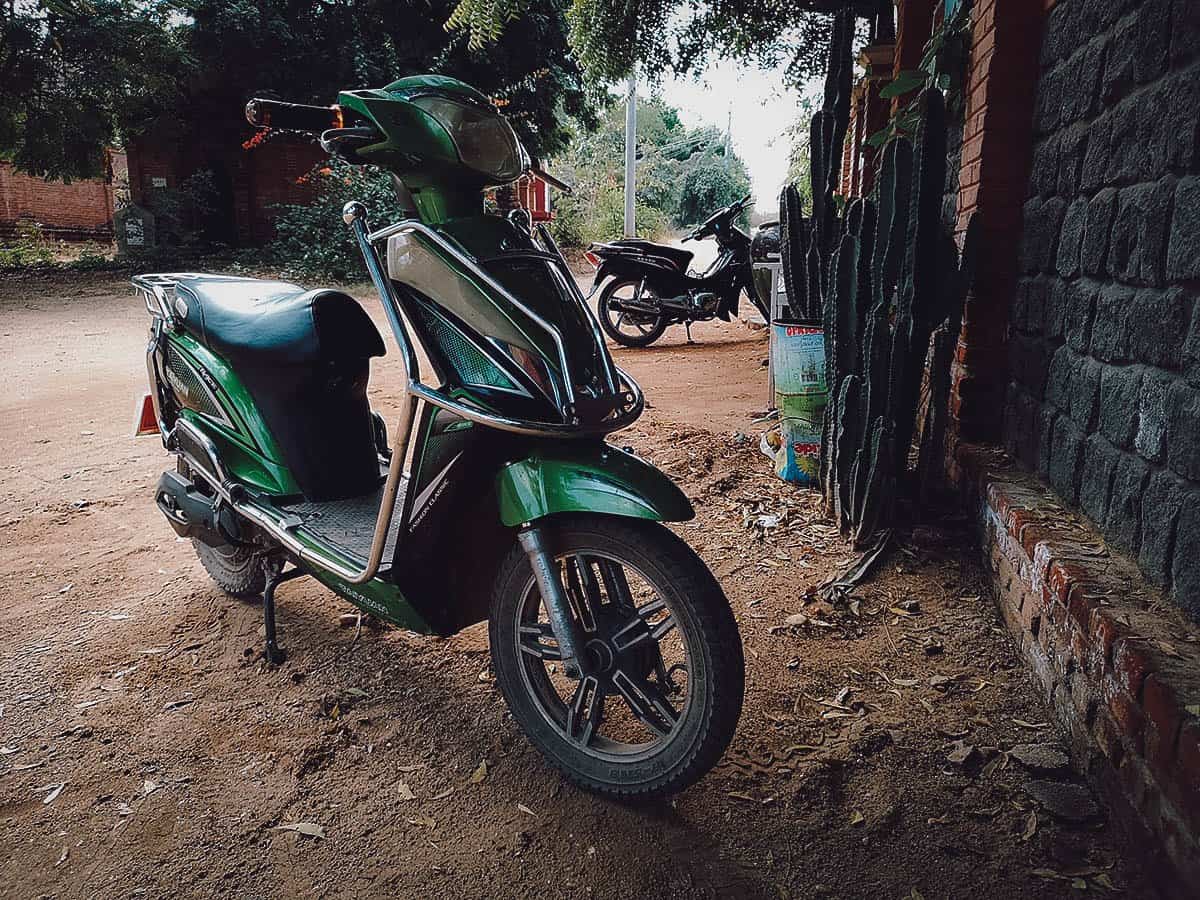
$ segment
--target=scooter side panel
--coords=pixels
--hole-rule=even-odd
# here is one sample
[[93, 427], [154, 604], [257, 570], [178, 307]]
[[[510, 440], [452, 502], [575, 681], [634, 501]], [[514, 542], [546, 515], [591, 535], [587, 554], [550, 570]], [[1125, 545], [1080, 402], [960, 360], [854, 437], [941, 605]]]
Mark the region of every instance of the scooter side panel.
[[[183, 408], [180, 413], [202, 429], [215, 443], [230, 474], [247, 485], [272, 493], [286, 495], [300, 493], [300, 488], [285, 463], [277, 444], [265, 425], [252, 397], [231, 367], [218, 356], [186, 334], [172, 334], [167, 338], [165, 352], [169, 360], [173, 353], [183, 364], [181, 374], [193, 376], [194, 382], [176, 375], [169, 363], [162, 368], [168, 384]], [[199, 390], [206, 392], [206, 403], [189, 403], [188, 394]]]
[[[310, 570], [312, 576], [333, 591], [361, 609], [409, 631], [425, 634], [434, 633], [434, 629], [407, 600], [397, 585], [377, 577], [364, 584], [353, 585], [314, 565]], [[327, 552], [327, 548], [322, 548], [322, 552]]]
[[559, 512], [588, 512], [660, 521], [685, 521], [694, 517], [694, 510], [686, 495], [662, 472], [633, 455], [605, 444], [587, 442], [540, 449], [524, 459], [505, 465], [498, 474], [496, 484], [501, 520], [505, 526], [514, 526]]

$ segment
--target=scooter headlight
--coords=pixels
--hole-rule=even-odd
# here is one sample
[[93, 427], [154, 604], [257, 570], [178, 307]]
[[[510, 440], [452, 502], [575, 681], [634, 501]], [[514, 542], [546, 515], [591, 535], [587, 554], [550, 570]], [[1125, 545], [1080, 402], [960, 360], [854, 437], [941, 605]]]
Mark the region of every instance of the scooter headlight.
[[528, 157], [508, 121], [497, 113], [435, 94], [414, 97], [411, 102], [434, 118], [448, 133], [463, 164], [502, 183], [514, 180], [524, 173], [529, 163]]

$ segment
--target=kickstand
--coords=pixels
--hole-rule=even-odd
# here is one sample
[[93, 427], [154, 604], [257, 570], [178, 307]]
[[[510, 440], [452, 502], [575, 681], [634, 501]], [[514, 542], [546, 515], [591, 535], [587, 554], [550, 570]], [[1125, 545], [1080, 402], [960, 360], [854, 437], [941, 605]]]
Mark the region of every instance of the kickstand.
[[296, 567], [286, 572], [281, 571], [275, 572], [268, 570], [263, 595], [263, 609], [265, 640], [264, 657], [270, 665], [280, 665], [286, 658], [286, 653], [277, 645], [275, 603], [275, 591], [278, 585], [284, 582], [308, 575], [307, 571]]
[[688, 344], [692, 344], [696, 343], [691, 336], [690, 328], [692, 323], [689, 319], [688, 321], [685, 321], [686, 341]]

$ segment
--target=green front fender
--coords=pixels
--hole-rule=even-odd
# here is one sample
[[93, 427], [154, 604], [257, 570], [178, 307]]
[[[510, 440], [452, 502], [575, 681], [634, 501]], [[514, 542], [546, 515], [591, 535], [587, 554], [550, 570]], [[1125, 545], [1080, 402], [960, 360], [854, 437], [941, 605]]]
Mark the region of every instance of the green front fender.
[[662, 472], [633, 455], [602, 443], [561, 445], [538, 450], [527, 457], [504, 466], [497, 475], [497, 493], [501, 520], [505, 526], [516, 526], [551, 514], [565, 512], [589, 512], [661, 521], [681, 521], [693, 518], [694, 510], [686, 495]]

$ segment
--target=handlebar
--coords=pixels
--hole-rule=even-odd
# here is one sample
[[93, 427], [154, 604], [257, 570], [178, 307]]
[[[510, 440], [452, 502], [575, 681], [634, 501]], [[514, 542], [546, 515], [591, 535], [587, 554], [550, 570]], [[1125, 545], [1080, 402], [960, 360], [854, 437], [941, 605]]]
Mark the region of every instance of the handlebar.
[[752, 199], [754, 194], [748, 194], [747, 196], [715, 213], [680, 240], [685, 242], [705, 236], [711, 232], [712, 227], [722, 218], [739, 214]]
[[249, 123], [258, 127], [307, 132], [318, 134], [332, 128], [341, 128], [344, 124], [342, 109], [338, 106], [320, 106], [290, 103], [266, 99], [254, 98], [247, 103], [245, 109], [246, 118]]

